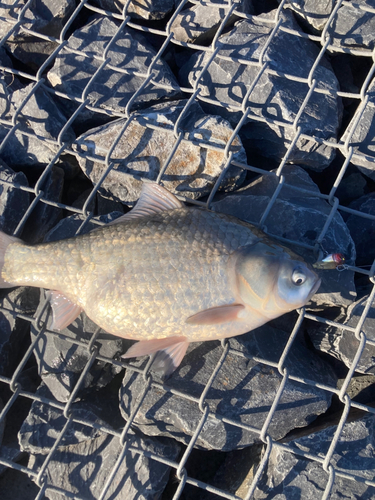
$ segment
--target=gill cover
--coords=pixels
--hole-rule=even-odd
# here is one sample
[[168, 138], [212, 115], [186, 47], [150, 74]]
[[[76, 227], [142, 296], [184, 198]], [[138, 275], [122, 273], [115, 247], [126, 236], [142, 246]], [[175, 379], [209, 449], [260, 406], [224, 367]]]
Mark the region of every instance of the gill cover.
[[269, 241], [265, 242], [260, 240], [253, 245], [241, 249], [237, 258], [235, 266], [236, 284], [238, 292], [245, 305], [270, 318], [278, 316], [282, 313], [301, 307], [308, 302], [321, 283], [318, 277], [302, 259], [285, 248]]

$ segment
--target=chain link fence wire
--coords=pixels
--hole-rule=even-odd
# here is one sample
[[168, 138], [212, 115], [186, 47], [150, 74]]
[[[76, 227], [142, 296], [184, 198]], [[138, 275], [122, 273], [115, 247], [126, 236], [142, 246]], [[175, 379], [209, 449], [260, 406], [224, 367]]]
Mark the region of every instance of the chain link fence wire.
[[[360, 152], [355, 134], [361, 117], [366, 110], [374, 106], [369, 90], [375, 67], [374, 49], [334, 44], [336, 20], [340, 7], [349, 5], [375, 18], [375, 5], [342, 1], [332, 2], [328, 20], [323, 30], [314, 34], [302, 29], [296, 30], [283, 25], [282, 14], [294, 2], [280, 1], [273, 17], [263, 15], [263, 21], [272, 28], [257, 60], [239, 59], [240, 65], [252, 65], [258, 72], [239, 106], [230, 105], [202, 92], [200, 83], [214, 60], [232, 60], [220, 52], [219, 36], [226, 31], [228, 22], [233, 14], [239, 19], [252, 19], [253, 15], [243, 12], [238, 3], [229, 1], [203, 2], [196, 0], [180, 2], [166, 21], [146, 22], [130, 14], [131, 0], [121, 4], [122, 11], [99, 8], [100, 3], [87, 0], [78, 1], [57, 38], [34, 28], [29, 15], [36, 7], [36, 1], [0, 2], [2, 33], [0, 47], [4, 48], [18, 37], [33, 37], [43, 43], [53, 44], [54, 50], [32, 73], [27, 65], [20, 64], [17, 69], [4, 63], [0, 67], [5, 82], [19, 79], [27, 90], [21, 102], [0, 118], [3, 131], [0, 156], [17, 132], [25, 141], [34, 140], [55, 152], [49, 163], [38, 172], [34, 187], [19, 184], [11, 180], [0, 180], [3, 186], [29, 193], [31, 200], [14, 232], [14, 236], [20, 236], [34, 210], [42, 205], [63, 209], [67, 213], [82, 215], [83, 220], [75, 234], [81, 234], [90, 222], [104, 224], [94, 218], [93, 201], [115, 164], [112, 154], [124, 133], [135, 118], [136, 102], [150, 85], [167, 93], [182, 92], [187, 100], [173, 127], [167, 129], [174, 141], [167, 159], [160, 169], [156, 182], [162, 183], [179, 145], [187, 140], [224, 155], [224, 169], [203, 201], [180, 197], [186, 201], [210, 209], [225, 175], [231, 167], [239, 167], [248, 173], [275, 177], [278, 185], [257, 226], [266, 231], [268, 217], [283, 187], [287, 185], [283, 171], [300, 140], [335, 151], [341, 163], [330, 181], [331, 185], [326, 194], [313, 192], [292, 186], [301, 196], [312, 195], [328, 202], [332, 208], [312, 245], [275, 236], [284, 243], [311, 250], [317, 258], [322, 256], [322, 243], [336, 213], [355, 215], [359, 219], [375, 220], [374, 216], [341, 204], [336, 193], [351, 162], [375, 163], [374, 155]], [[345, 269], [361, 275], [372, 288], [356, 327], [302, 309], [290, 331], [289, 339], [278, 362], [252, 356], [231, 347], [229, 342], [222, 341], [222, 355], [199, 398], [161, 383], [149, 371], [151, 360], [144, 369], [134, 364], [100, 355], [97, 340], [99, 328], [89, 341], [66, 336], [62, 333], [48, 330], [44, 310], [33, 316], [17, 312], [3, 304], [1, 309], [33, 325], [37, 333], [10, 376], [0, 375], [0, 384], [11, 393], [0, 414], [0, 424], [5, 422], [7, 416], [20, 399], [40, 402], [60, 412], [66, 422], [38, 469], [0, 456], [0, 464], [8, 470], [15, 470], [31, 478], [39, 488], [35, 499], [54, 498], [88, 499], [83, 490], [75, 493], [50, 483], [46, 471], [74, 422], [118, 438], [122, 448], [98, 498], [116, 498], [108, 495], [109, 488], [129, 453], [147, 456], [149, 460], [168, 465], [171, 469], [172, 487], [169, 498], [182, 499], [187, 484], [212, 494], [212, 498], [240, 499], [239, 495], [190, 476], [186, 467], [204, 425], [211, 420], [218, 419], [240, 429], [246, 429], [257, 434], [263, 446], [262, 455], [243, 498], [251, 499], [268, 465], [272, 451], [276, 449], [293, 454], [296, 461], [306, 459], [317, 466], [326, 483], [321, 499], [329, 499], [338, 478], [366, 484], [375, 497], [375, 480], [364, 479], [360, 474], [347, 473], [332, 460], [350, 411], [357, 409], [368, 415], [375, 414], [374, 406], [355, 401], [348, 395], [348, 388], [365, 347], [374, 346], [375, 342], [367, 338], [363, 326], [374, 302], [375, 290], [375, 261], [369, 270], [349, 263]], [[46, 179], [63, 154], [77, 155], [68, 129], [87, 110], [106, 119], [123, 118], [123, 125], [103, 156], [94, 160], [103, 165], [102, 173], [85, 199], [81, 209], [48, 196], [44, 188]], [[270, 436], [269, 427], [281, 400], [286, 383], [291, 380], [318, 388], [337, 397], [342, 404], [339, 418], [332, 441], [324, 456], [308, 453], [290, 441], [276, 441]], [[281, 377], [279, 389], [262, 428], [255, 428], [212, 410], [207, 402], [207, 396], [228, 355], [253, 360], [278, 371]], [[133, 422], [148, 392], [156, 389], [167, 391], [171, 397], [190, 401], [199, 407], [201, 418], [184, 452], [176, 461], [133, 446], [129, 438]], [[306, 320], [354, 334], [360, 344], [340, 388], [292, 375], [285, 364], [295, 337]], [[83, 419], [74, 411], [74, 405], [95, 360], [109, 363], [116, 368], [129, 370], [144, 375], [144, 388], [129, 418], [118, 431], [108, 425]], [[47, 333], [87, 349], [88, 359], [71, 394], [65, 403], [25, 390], [21, 383], [22, 374], [33, 358], [39, 342]], [[261, 122], [287, 130], [291, 140], [283, 158], [274, 171], [236, 161], [233, 151], [236, 138], [244, 124]], [[357, 110], [356, 119], [349, 122], [342, 139], [337, 142], [305, 133], [300, 121], [306, 107], [316, 93], [352, 101]], [[291, 80], [305, 85], [306, 96], [292, 122], [279, 117], [271, 118], [264, 113], [256, 114], [248, 104], [250, 95], [265, 73], [281, 80]], [[224, 147], [212, 141], [186, 135], [181, 127], [183, 118], [195, 102], [212, 104], [238, 112], [239, 119]], [[275, 71], [266, 56], [267, 49], [276, 35], [285, 31], [294, 37], [309, 39], [319, 47], [319, 52], [307, 78]], [[75, 103], [75, 108], [55, 139], [33, 130], [22, 127], [23, 111], [40, 88], [67, 103]], [[339, 53], [354, 56], [364, 61], [368, 70], [359, 92], [333, 91], [322, 86], [316, 76], [318, 65], [325, 56]], [[200, 4], [226, 10], [210, 43], [206, 45], [175, 39], [172, 25], [185, 7]], [[116, 66], [108, 53], [125, 28], [130, 28], [149, 37], [158, 37], [159, 45], [145, 72]], [[78, 96], [57, 90], [50, 84], [45, 74], [62, 53], [73, 53], [83, 59], [95, 59], [97, 68]], [[209, 55], [192, 85], [184, 87], [165, 82], [155, 77], [158, 64], [172, 47], [180, 47]], [[93, 105], [89, 95], [103, 72], [109, 70], [115, 74], [137, 76], [142, 82], [122, 109]], [[101, 54], [76, 49], [67, 42], [79, 19], [93, 15], [117, 21], [117, 29]], [[146, 121], [144, 126], [165, 131], [167, 127]], [[80, 151], [80, 155], [90, 161], [90, 153]]]

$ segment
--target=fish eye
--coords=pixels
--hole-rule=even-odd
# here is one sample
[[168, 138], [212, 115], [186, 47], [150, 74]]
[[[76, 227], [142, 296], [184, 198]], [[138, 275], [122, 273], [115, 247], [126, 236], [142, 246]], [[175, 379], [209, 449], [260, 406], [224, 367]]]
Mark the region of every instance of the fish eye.
[[306, 276], [299, 267], [293, 271], [292, 278], [293, 283], [297, 286], [300, 286], [305, 283], [306, 279]]

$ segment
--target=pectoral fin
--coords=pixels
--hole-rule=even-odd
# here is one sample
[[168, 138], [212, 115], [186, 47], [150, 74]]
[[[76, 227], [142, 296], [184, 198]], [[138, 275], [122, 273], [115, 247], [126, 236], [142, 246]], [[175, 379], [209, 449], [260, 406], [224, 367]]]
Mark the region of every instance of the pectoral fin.
[[152, 366], [154, 370], [160, 372], [165, 376], [171, 374], [180, 364], [186, 352], [189, 343], [184, 336], [176, 336], [167, 338], [142, 341], [138, 342], [129, 348], [127, 352], [121, 357], [125, 359], [157, 353]]
[[52, 322], [50, 326], [51, 329], [62, 330], [75, 320], [83, 310], [81, 307], [75, 304], [63, 294], [57, 291], [51, 291], [47, 293], [52, 309]]
[[240, 304], [232, 304], [230, 305], [225, 305], [217, 307], [210, 308], [199, 312], [191, 316], [186, 319], [186, 323], [194, 325], [208, 325], [219, 324], [232, 321], [238, 319], [238, 313], [244, 309], [244, 305]]

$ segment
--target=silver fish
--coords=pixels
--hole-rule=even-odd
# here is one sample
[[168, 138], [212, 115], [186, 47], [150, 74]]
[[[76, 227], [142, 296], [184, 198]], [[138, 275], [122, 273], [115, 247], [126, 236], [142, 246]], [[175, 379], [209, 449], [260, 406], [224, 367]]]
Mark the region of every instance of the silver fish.
[[290, 250], [274, 242], [254, 226], [230, 216], [196, 208], [187, 208], [172, 194], [157, 184], [145, 183], [139, 201], [133, 210], [115, 221], [88, 234], [64, 240], [32, 246], [6, 234], [0, 233], [0, 287], [23, 285], [49, 288], [53, 319], [51, 328], [62, 329], [73, 321], [83, 311], [104, 330], [119, 337], [138, 340], [123, 357], [127, 358], [159, 352], [159, 363], [165, 373], [171, 373], [180, 363], [190, 342], [225, 338], [246, 333], [283, 314], [306, 304], [319, 287], [320, 280], [311, 267]]

